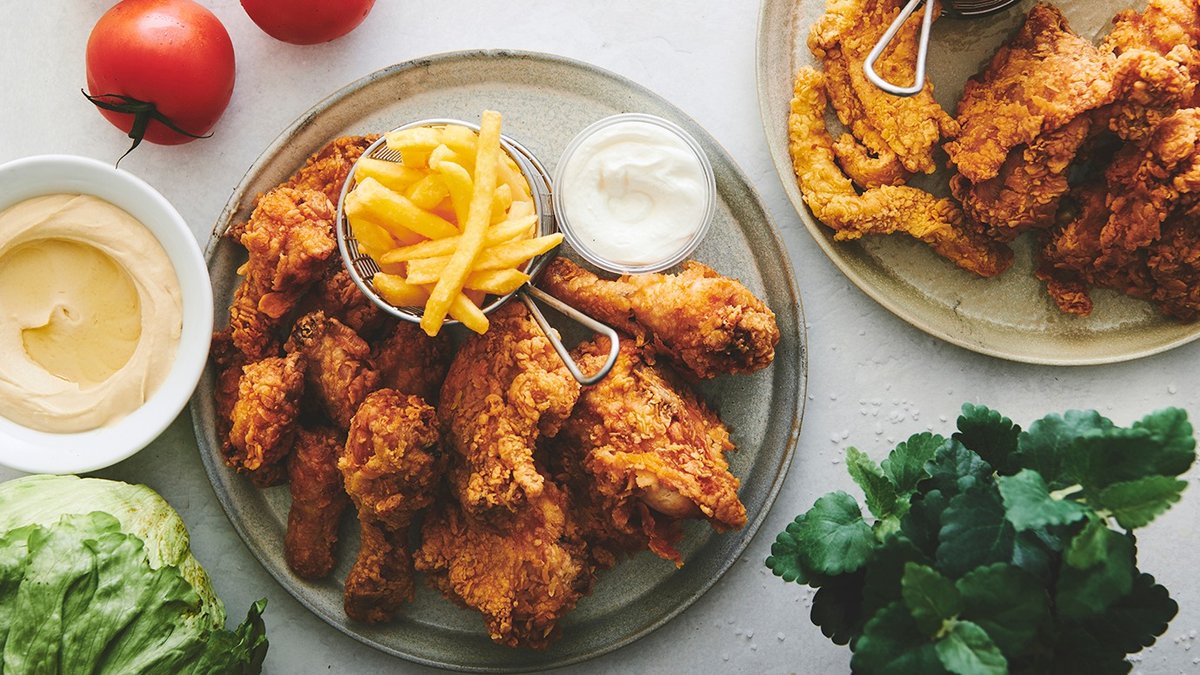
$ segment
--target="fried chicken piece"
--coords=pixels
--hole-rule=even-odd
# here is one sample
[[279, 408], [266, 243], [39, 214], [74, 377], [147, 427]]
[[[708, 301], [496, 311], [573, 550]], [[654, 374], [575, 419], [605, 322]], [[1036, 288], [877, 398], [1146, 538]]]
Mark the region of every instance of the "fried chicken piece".
[[694, 261], [685, 262], [679, 274], [647, 274], [625, 275], [614, 281], [603, 280], [567, 259], [559, 257], [548, 265], [541, 278], [541, 287], [572, 306], [649, 344], [659, 353], [670, 357], [698, 378], [709, 379], [721, 374], [754, 372], [771, 364], [780, 335], [774, 313], [742, 284]]
[[344, 478], [345, 489], [357, 508], [361, 532], [361, 548], [345, 583], [344, 608], [350, 619], [372, 623], [389, 620], [404, 602], [411, 601], [414, 590], [410, 556], [406, 546], [407, 533], [415, 514], [432, 504], [444, 467], [435, 410], [419, 397], [405, 395], [384, 388], [369, 395], [353, 417], [345, 447], [337, 464]]
[[967, 81], [957, 108], [957, 119], [962, 131], [944, 146], [957, 170], [974, 184], [997, 176], [1011, 148], [1033, 142], [1039, 135], [1059, 129], [1083, 113], [1109, 102], [1113, 86], [1114, 58], [1073, 33], [1059, 9], [1040, 3], [1030, 11], [1024, 24], [1016, 36], [1000, 48], [983, 71]]
[[276, 188], [262, 197], [241, 234], [240, 240], [249, 252], [249, 259], [238, 271], [246, 278], [236, 291], [230, 310], [230, 325], [233, 342], [251, 360], [277, 355], [279, 344], [274, 333], [306, 289], [324, 273], [327, 261], [336, 248], [333, 232], [334, 207], [324, 195], [315, 191], [301, 191], [288, 188]]
[[1092, 125], [1089, 116], [1080, 116], [1058, 129], [1038, 136], [1028, 145], [1012, 150], [997, 176], [973, 185], [961, 174], [954, 174], [950, 180], [951, 191], [962, 204], [964, 213], [970, 218], [984, 225], [987, 235], [1000, 241], [1010, 242], [1022, 232], [1031, 229], [1043, 229], [1053, 225], [1061, 199], [1069, 190], [1067, 174], [1081, 147], [1088, 138]]
[[1200, 317], [1200, 223], [1194, 214], [1177, 213], [1165, 222], [1160, 240], [1150, 247], [1147, 253], [1147, 266], [1155, 285], [1150, 299], [1167, 315], [1186, 322], [1194, 321]]
[[1142, 49], [1166, 55], [1180, 45], [1195, 47], [1200, 41], [1200, 3], [1195, 0], [1149, 0], [1144, 11], [1138, 12], [1131, 8], [1118, 13], [1113, 19], [1114, 26], [1101, 45], [1102, 49], [1119, 54], [1130, 49]]
[[221, 331], [214, 331], [212, 335], [209, 360], [215, 374], [214, 387], [214, 396], [217, 437], [221, 442], [223, 456], [229, 457], [232, 448], [229, 437], [232, 424], [232, 416], [234, 405], [238, 397], [239, 385], [243, 367], [248, 361], [232, 342], [231, 331], [227, 328]]
[[323, 311], [327, 317], [335, 318], [366, 339], [371, 339], [391, 327], [396, 321], [365, 295], [352, 280], [349, 273], [343, 265], [339, 255], [335, 254], [331, 258], [325, 273], [306, 295], [301, 305], [301, 312]]
[[1164, 54], [1142, 49], [1121, 50], [1117, 62], [1111, 103], [1096, 110], [1094, 116], [1101, 128], [1106, 128], [1124, 140], [1143, 141], [1163, 120], [1178, 109], [1192, 105], [1196, 94], [1197, 83], [1195, 79], [1200, 73], [1194, 66], [1200, 59], [1190, 46], [1180, 45]]
[[492, 313], [490, 329], [483, 335], [471, 334], [453, 359], [442, 388], [438, 410], [450, 444], [463, 459], [451, 473], [451, 484], [464, 509], [471, 515], [498, 515], [516, 510], [522, 503], [541, 494], [545, 481], [534, 465], [533, 453], [538, 437], [555, 435], [575, 404], [580, 389], [547, 338], [522, 304], [513, 302]]
[[[596, 499], [610, 515], [610, 527], [600, 532], [597, 539], [606, 539], [603, 531], [616, 530], [622, 540], [641, 534], [643, 548], [649, 547], [656, 554], [681, 566], [683, 561], [672, 545], [678, 529], [665, 527], [665, 521], [690, 518], [706, 518], [718, 532], [744, 527], [748, 516], [737, 494], [739, 480], [730, 473], [724, 453], [735, 449], [724, 423], [683, 383], [665, 368], [648, 363], [630, 341], [623, 341], [613, 371], [598, 384], [584, 389], [574, 410], [557, 439], [562, 452], [577, 454], [588, 478], [574, 483], [596, 494]], [[610, 345], [606, 337], [580, 345], [573, 354], [585, 372], [599, 367], [606, 360]], [[643, 505], [655, 510], [656, 515], [645, 520]]]
[[823, 74], [806, 67], [798, 70], [789, 119], [789, 146], [794, 168], [804, 199], [816, 218], [834, 230], [836, 240], [855, 240], [866, 234], [886, 234], [904, 232], [926, 243], [937, 253], [966, 270], [988, 277], [1001, 273], [1012, 264], [1012, 251], [1007, 247], [963, 227], [961, 211], [948, 199], [936, 199], [927, 192], [906, 186], [885, 186], [868, 190], [859, 195], [834, 162], [830, 138], [823, 121], [826, 103]]
[[397, 390], [403, 393], [417, 395], [432, 403], [436, 403], [449, 366], [453, 348], [447, 333], [443, 332], [431, 338], [415, 323], [397, 322], [387, 337], [373, 347], [372, 356], [380, 375], [381, 386]]
[[366, 136], [349, 136], [337, 138], [309, 157], [304, 166], [285, 183], [285, 187], [301, 190], [315, 190], [324, 193], [332, 204], [337, 205], [345, 182], [354, 164], [369, 145], [379, 138], [376, 134]]
[[244, 366], [238, 385], [238, 395], [230, 413], [231, 423], [229, 438], [232, 451], [226, 458], [226, 463], [241, 472], [248, 473], [254, 482], [260, 486], [278, 484], [286, 475], [284, 461], [291, 449], [299, 410], [299, 402], [304, 389], [305, 365], [297, 354], [284, 357], [270, 357]]
[[559, 621], [591, 588], [594, 573], [587, 560], [587, 549], [571, 516], [566, 493], [549, 479], [544, 479], [543, 488], [519, 507], [510, 522], [497, 526], [471, 517], [453, 500], [442, 501], [425, 519], [422, 529], [422, 544], [414, 556], [415, 569], [428, 573], [431, 584], [451, 600], [482, 613], [492, 641], [512, 647], [546, 648], [560, 635]]
[[317, 311], [303, 316], [296, 321], [285, 347], [286, 353], [302, 355], [307, 364], [306, 379], [308, 388], [317, 399], [328, 416], [339, 428], [346, 429], [359, 406], [368, 394], [379, 387], [379, 376], [370, 357], [370, 346], [351, 329], [336, 319], [327, 317], [323, 312]]
[[344, 445], [344, 436], [332, 428], [321, 427], [311, 430], [301, 428], [297, 431], [288, 469], [291, 499], [284, 545], [285, 558], [290, 569], [300, 578], [313, 580], [327, 577], [335, 565], [334, 549], [337, 541], [340, 518], [349, 501], [343, 486], [343, 478], [338, 468], [338, 458]]
[[[932, 173], [936, 167], [933, 152], [942, 136], [958, 133], [957, 123], [934, 101], [930, 82], [919, 94], [907, 97], [895, 96], [880, 90], [866, 78], [862, 68], [866, 57], [905, 4], [898, 0], [829, 0], [826, 12], [810, 29], [808, 45], [829, 74], [829, 91], [840, 120], [862, 145], [843, 137], [837, 147], [838, 157], [847, 171], [864, 187], [901, 183], [908, 173]], [[914, 79], [920, 17], [912, 17], [907, 21], [876, 63], [876, 71], [887, 80], [904, 84]]]

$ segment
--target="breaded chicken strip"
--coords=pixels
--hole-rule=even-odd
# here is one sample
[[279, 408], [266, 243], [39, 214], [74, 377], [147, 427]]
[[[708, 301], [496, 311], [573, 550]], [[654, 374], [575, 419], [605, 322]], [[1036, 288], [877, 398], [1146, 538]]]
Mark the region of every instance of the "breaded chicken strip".
[[230, 310], [230, 326], [234, 344], [251, 360], [277, 355], [279, 344], [275, 332], [307, 288], [324, 274], [327, 261], [337, 248], [333, 233], [334, 207], [320, 192], [277, 188], [262, 197], [240, 235], [240, 240], [249, 253], [249, 259], [238, 271], [246, 278], [236, 291]]
[[492, 313], [488, 333], [469, 336], [452, 362], [443, 385], [438, 410], [450, 444], [462, 459], [451, 473], [452, 487], [464, 510], [473, 515], [493, 514], [501, 517], [542, 492], [544, 480], [534, 465], [533, 453], [538, 437], [555, 435], [579, 396], [579, 385], [568, 372], [550, 342], [521, 303], [512, 302]]
[[670, 357], [698, 378], [707, 379], [721, 374], [754, 372], [771, 364], [780, 335], [774, 313], [742, 284], [694, 261], [685, 262], [679, 274], [640, 274], [623, 276], [613, 281], [604, 280], [564, 258], [558, 258], [548, 265], [539, 282], [544, 289], [570, 305], [637, 338], [639, 342], [649, 344], [659, 353]]
[[321, 427], [311, 430], [302, 428], [298, 430], [288, 468], [291, 499], [283, 551], [289, 567], [299, 577], [312, 580], [326, 577], [335, 565], [334, 549], [337, 539], [340, 518], [349, 501], [343, 486], [343, 478], [338, 468], [338, 459], [345, 442], [344, 435], [329, 427]]
[[427, 517], [422, 528], [422, 544], [414, 556], [414, 563], [446, 597], [482, 613], [492, 640], [511, 647], [547, 648], [559, 635], [558, 621], [590, 590], [594, 578], [585, 547], [569, 510], [566, 493], [548, 478], [540, 492], [523, 503], [507, 523], [496, 525], [481, 521], [462, 511], [454, 500], [444, 500]]
[[905, 186], [885, 186], [868, 190], [860, 195], [834, 162], [831, 141], [824, 122], [826, 103], [823, 75], [806, 66], [797, 72], [789, 121], [789, 147], [795, 172], [805, 201], [815, 217], [836, 232], [835, 240], [853, 240], [868, 234], [885, 234], [904, 232], [928, 244], [935, 252], [967, 270], [988, 277], [1001, 273], [1011, 265], [1012, 250], [962, 227], [962, 213], [949, 199], [937, 199], [922, 190]]
[[295, 323], [285, 349], [289, 354], [300, 354], [307, 363], [306, 381], [311, 394], [315, 396], [330, 419], [340, 428], [348, 428], [355, 411], [368, 394], [379, 387], [379, 376], [370, 357], [370, 346], [351, 329], [336, 319], [327, 317], [323, 312], [317, 311], [302, 316]]
[[358, 511], [361, 535], [360, 552], [345, 582], [344, 607], [347, 615], [356, 620], [374, 623], [389, 620], [404, 602], [410, 601], [414, 591], [410, 556], [406, 545], [408, 529], [416, 513], [433, 503], [444, 468], [435, 410], [420, 398], [382, 388], [368, 396], [354, 416], [344, 450], [338, 462], [345, 486]]
[[429, 336], [416, 324], [403, 321], [396, 323], [387, 337], [373, 347], [372, 356], [380, 375], [381, 386], [397, 390], [403, 393], [417, 395], [432, 403], [436, 403], [453, 354], [453, 347], [448, 334], [444, 332], [434, 337]]
[[[574, 411], [556, 440], [560, 452], [575, 454], [587, 476], [576, 478], [571, 485], [595, 494], [589, 501], [598, 502], [609, 515], [609, 526], [596, 533], [601, 541], [610, 539], [604, 532], [616, 529], [618, 542], [641, 535], [641, 546], [682, 566], [668, 521], [689, 518], [706, 518], [718, 532], [745, 526], [747, 513], [737, 494], [739, 480], [730, 473], [724, 454], [735, 449], [724, 423], [683, 383], [667, 369], [646, 362], [631, 341], [623, 341], [615, 367], [603, 381], [584, 389]], [[584, 370], [597, 368], [606, 359], [610, 345], [606, 337], [580, 345], [573, 354]], [[647, 520], [643, 504], [657, 512]]]
[[245, 365], [238, 386], [238, 396], [232, 407], [229, 440], [233, 450], [226, 458], [226, 464], [250, 475], [255, 483], [261, 486], [277, 484], [286, 478], [284, 461], [291, 449], [299, 410], [300, 399], [304, 389], [305, 365], [297, 354], [284, 357], [271, 357]]

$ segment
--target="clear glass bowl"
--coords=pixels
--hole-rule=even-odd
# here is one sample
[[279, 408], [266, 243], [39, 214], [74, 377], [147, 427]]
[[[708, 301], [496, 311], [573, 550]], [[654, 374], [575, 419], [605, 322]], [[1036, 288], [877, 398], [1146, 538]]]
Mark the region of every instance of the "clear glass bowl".
[[[558, 226], [568, 244], [586, 261], [598, 267], [614, 273], [629, 274], [661, 271], [679, 264], [692, 254], [710, 229], [716, 211], [716, 191], [715, 178], [711, 163], [700, 145], [690, 134], [675, 123], [657, 116], [641, 113], [622, 113], [598, 120], [580, 131], [567, 146], [559, 159], [554, 178], [553, 201], [554, 211]], [[571, 224], [565, 208], [564, 173], [569, 162], [584, 142], [598, 132], [616, 125], [633, 122], [653, 125], [668, 131], [682, 141], [691, 149], [703, 170], [705, 194], [702, 198], [706, 201], [702, 219], [693, 235], [676, 250], [664, 253], [661, 258], [645, 264], [630, 264], [610, 259], [592, 249]]]

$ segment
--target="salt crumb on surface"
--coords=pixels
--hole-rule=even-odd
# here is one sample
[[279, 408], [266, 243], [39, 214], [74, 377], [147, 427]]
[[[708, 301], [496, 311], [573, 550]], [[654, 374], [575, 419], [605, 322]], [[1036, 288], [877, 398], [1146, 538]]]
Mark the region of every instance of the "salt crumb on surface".
[[1174, 395], [1178, 392], [1176, 385], [1172, 384], [1167, 386], [1167, 390], [1168, 394], [1173, 395]]
[[776, 636], [778, 641], [782, 642], [786, 640], [786, 635], [781, 632], [780, 632], [776, 634]]

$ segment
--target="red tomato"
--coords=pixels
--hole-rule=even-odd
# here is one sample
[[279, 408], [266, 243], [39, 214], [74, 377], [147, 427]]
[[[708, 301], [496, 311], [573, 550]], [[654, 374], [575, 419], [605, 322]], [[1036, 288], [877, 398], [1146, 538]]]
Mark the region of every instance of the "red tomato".
[[103, 116], [138, 142], [142, 130], [146, 140], [161, 144], [183, 144], [209, 132], [227, 107], [234, 87], [235, 67], [233, 46], [225, 28], [213, 14], [192, 0], [123, 0], [102, 16], [93, 29], [86, 47], [86, 74], [88, 90]]
[[253, 21], [265, 32], [276, 39], [293, 44], [305, 45], [331, 41], [348, 33], [362, 22], [373, 7], [375, 0], [241, 0], [242, 6]]

